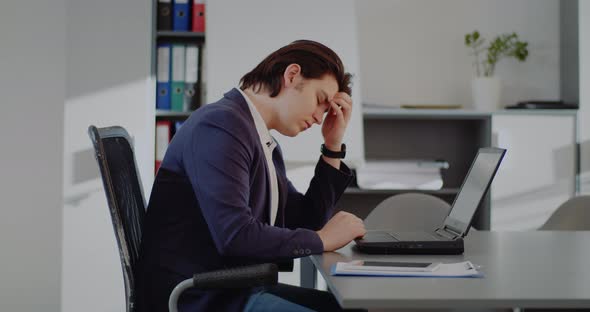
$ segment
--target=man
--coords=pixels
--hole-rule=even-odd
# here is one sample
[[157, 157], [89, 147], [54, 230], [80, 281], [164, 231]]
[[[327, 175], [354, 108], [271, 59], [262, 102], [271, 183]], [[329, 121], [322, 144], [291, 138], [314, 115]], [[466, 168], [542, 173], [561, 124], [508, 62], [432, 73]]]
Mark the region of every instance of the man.
[[[332, 217], [335, 204], [352, 178], [351, 171], [341, 160], [345, 152], [342, 140], [351, 115], [350, 74], [346, 73], [340, 59], [332, 50], [317, 42], [301, 40], [292, 43], [272, 53], [241, 79], [240, 89], [233, 89], [217, 102], [203, 107], [193, 113], [173, 138], [155, 180], [147, 211], [136, 278], [138, 283], [137, 300], [139, 311], [166, 311], [168, 296], [175, 285], [196, 273], [237, 266], [296, 258], [338, 249], [365, 233], [364, 222], [350, 213], [340, 212]], [[208, 291], [189, 290], [181, 297], [180, 306], [181, 311], [253, 311], [274, 310], [289, 311], [334, 310], [340, 308], [329, 293], [282, 285], [264, 290]], [[281, 151], [269, 133], [271, 129], [292, 137], [309, 128], [314, 124], [322, 125], [324, 144], [313, 178], [305, 195], [299, 193], [287, 179]]]

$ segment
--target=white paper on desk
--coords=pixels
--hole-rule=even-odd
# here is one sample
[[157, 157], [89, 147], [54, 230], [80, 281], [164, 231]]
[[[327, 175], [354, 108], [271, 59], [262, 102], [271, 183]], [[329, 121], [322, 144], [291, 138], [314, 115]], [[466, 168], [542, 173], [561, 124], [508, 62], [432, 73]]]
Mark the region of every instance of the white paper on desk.
[[386, 189], [405, 189], [436, 190], [441, 189], [443, 185], [441, 170], [449, 167], [448, 163], [443, 161], [408, 160], [409, 161], [368, 161], [361, 167], [357, 169], [357, 182], [360, 188], [365, 189], [381, 190]]
[[332, 268], [332, 275], [337, 276], [378, 276], [401, 277], [434, 277], [447, 278], [470, 277], [483, 277], [483, 273], [477, 270], [475, 266], [469, 261], [463, 261], [465, 262], [451, 263], [441, 263], [436, 271], [429, 272], [407, 271], [377, 270], [370, 270], [372, 271], [356, 269], [354, 264], [347, 262], [337, 262]]

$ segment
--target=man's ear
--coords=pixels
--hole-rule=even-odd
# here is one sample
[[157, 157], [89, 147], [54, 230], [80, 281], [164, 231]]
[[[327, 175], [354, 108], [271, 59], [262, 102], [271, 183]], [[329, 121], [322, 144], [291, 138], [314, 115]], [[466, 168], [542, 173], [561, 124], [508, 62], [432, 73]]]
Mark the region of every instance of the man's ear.
[[283, 81], [284, 85], [286, 88], [290, 87], [295, 86], [300, 82], [301, 76], [301, 67], [297, 64], [293, 63], [288, 66], [287, 67], [284, 72]]

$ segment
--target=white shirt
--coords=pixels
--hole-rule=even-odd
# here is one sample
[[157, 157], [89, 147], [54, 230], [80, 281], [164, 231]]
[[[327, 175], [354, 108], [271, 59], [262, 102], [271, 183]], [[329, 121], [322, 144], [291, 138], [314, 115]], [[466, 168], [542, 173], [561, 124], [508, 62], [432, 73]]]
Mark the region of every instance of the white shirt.
[[272, 158], [272, 153], [277, 144], [270, 134], [270, 133], [262, 117], [247, 95], [238, 87], [238, 91], [242, 94], [247, 103], [254, 121], [257, 130], [267, 163], [269, 178], [271, 184], [270, 203], [271, 201], [270, 214], [270, 224], [273, 225], [276, 221], [276, 217], [278, 209], [278, 184], [276, 172]]

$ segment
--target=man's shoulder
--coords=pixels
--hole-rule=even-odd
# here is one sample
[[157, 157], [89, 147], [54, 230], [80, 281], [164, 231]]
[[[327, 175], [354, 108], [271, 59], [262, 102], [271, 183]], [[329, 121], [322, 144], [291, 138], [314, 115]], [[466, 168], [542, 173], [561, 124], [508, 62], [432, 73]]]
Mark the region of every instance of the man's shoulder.
[[240, 124], [248, 124], [248, 117], [238, 103], [226, 98], [223, 98], [218, 101], [210, 104], [205, 105], [197, 110], [194, 114], [197, 114], [199, 120], [205, 122], [209, 121], [214, 122], [226, 122]]
[[248, 110], [244, 110], [241, 104], [225, 97], [218, 101], [210, 104], [204, 105], [195, 112], [194, 121], [195, 130], [212, 127], [229, 130], [234, 135], [245, 137], [256, 132], [255, 126]]

